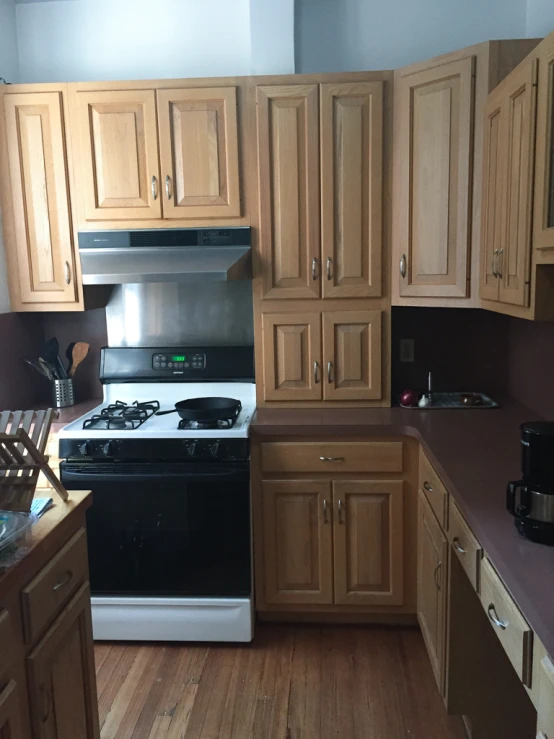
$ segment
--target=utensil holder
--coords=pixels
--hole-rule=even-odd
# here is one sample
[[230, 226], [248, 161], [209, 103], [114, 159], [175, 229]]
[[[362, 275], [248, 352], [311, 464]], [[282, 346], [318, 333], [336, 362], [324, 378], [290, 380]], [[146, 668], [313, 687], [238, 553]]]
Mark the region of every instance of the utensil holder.
[[60, 380], [53, 380], [52, 389], [53, 405], [57, 408], [63, 408], [73, 406], [75, 402], [74, 388], [72, 379], [64, 379]]

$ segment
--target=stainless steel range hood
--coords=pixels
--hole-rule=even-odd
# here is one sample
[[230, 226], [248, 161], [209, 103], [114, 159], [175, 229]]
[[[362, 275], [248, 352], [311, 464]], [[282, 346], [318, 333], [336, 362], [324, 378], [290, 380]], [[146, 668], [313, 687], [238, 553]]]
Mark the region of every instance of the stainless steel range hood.
[[250, 279], [251, 272], [250, 227], [234, 227], [228, 228], [133, 230], [123, 231], [79, 232], [79, 249], [84, 285], [100, 285], [155, 282], [215, 282]]

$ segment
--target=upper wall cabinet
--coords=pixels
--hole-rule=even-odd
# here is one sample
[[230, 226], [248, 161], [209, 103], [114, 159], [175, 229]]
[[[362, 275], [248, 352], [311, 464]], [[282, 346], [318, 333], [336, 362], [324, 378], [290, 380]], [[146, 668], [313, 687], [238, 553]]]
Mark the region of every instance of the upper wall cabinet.
[[157, 94], [160, 137], [161, 166], [164, 185], [164, 218], [196, 218], [235, 217], [240, 215], [240, 203], [238, 157], [237, 102], [235, 87], [205, 89], [201, 88], [159, 90]]
[[483, 121], [487, 95], [537, 44], [535, 39], [485, 43], [395, 71], [394, 139], [393, 146], [393, 246], [392, 304], [463, 307], [479, 306], [479, 277], [482, 188]]
[[259, 86], [256, 90], [260, 250], [262, 263], [262, 297], [271, 299], [320, 298], [360, 298], [381, 296], [383, 155], [383, 81], [271, 86]]
[[[536, 179], [534, 221], [534, 244], [537, 249], [554, 249], [554, 66], [554, 34], [550, 34], [540, 46], [539, 63], [538, 110], [536, 161]], [[546, 257], [550, 262], [554, 262], [554, 252], [550, 252]]]
[[72, 141], [76, 160], [75, 180], [79, 195], [79, 225], [88, 228], [165, 227], [162, 221], [170, 220], [174, 226], [238, 218], [241, 214], [237, 110], [237, 87], [190, 87], [173, 89], [87, 90], [73, 89]]
[[70, 308], [78, 303], [79, 297], [71, 222], [62, 90], [49, 92], [7, 93], [2, 95], [3, 105], [2, 170], [4, 225], [11, 303], [13, 310], [58, 309], [61, 305]]

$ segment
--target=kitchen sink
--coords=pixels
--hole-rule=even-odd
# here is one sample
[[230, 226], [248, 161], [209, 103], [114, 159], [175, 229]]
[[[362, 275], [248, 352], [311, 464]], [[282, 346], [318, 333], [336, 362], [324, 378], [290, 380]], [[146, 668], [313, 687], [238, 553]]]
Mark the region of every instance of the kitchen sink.
[[417, 406], [412, 407], [412, 409], [422, 410], [439, 409], [475, 409], [496, 408], [500, 405], [484, 393], [470, 392], [432, 392], [430, 404], [421, 408]]

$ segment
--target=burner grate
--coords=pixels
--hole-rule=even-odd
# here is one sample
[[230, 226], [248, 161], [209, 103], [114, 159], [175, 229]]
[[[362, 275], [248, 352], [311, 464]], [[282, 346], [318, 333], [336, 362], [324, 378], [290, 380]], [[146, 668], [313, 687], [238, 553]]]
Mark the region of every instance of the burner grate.
[[130, 405], [121, 401], [117, 401], [101, 409], [100, 413], [93, 416], [83, 422], [83, 429], [101, 429], [133, 430], [138, 428], [156, 412], [160, 409], [160, 405], [158, 401], [151, 401], [143, 402], [135, 401]]
[[181, 420], [178, 425], [178, 430], [227, 430], [233, 428], [238, 418], [242, 408], [240, 404], [236, 412], [231, 418], [212, 420]]

